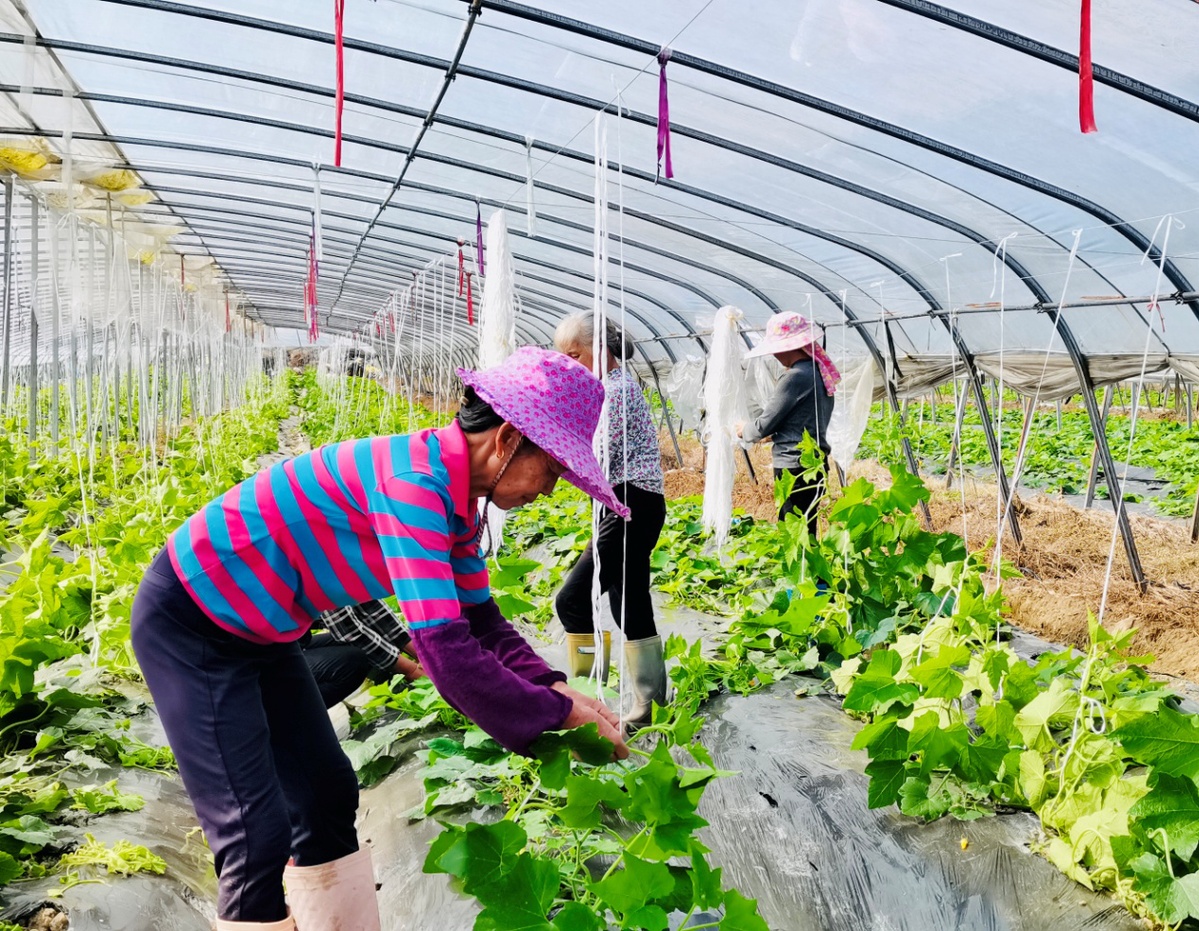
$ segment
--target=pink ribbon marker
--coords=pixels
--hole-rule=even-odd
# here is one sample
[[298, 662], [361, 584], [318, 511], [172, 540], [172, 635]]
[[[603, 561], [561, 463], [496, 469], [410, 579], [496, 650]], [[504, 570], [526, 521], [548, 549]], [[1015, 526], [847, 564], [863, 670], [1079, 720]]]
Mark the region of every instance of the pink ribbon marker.
[[663, 47], [658, 54], [657, 59], [660, 66], [659, 89], [659, 107], [657, 129], [657, 161], [660, 172], [664, 158], [664, 174], [667, 179], [673, 178], [673, 171], [671, 153], [669, 106], [668, 99], [668, 86], [666, 74], [666, 66], [671, 57], [671, 49]]

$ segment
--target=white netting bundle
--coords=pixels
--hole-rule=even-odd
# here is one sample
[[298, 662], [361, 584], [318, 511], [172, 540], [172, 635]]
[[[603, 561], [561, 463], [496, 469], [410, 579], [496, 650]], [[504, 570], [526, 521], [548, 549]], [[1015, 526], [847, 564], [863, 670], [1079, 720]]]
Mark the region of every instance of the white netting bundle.
[[744, 346], [738, 329], [744, 313], [735, 307], [726, 306], [717, 311], [714, 322], [711, 348], [704, 385], [705, 437], [707, 445], [706, 478], [702, 517], [703, 525], [714, 533], [718, 547], [727, 539], [731, 522], [733, 489], [739, 440], [736, 433], [736, 424], [746, 419], [746, 389], [743, 368]]

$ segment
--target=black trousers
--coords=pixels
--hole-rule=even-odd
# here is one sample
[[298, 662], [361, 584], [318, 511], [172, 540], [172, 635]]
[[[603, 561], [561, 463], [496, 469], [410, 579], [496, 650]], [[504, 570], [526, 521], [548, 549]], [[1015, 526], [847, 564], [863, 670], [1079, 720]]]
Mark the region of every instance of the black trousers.
[[331, 708], [355, 692], [374, 670], [365, 652], [352, 644], [340, 642], [327, 632], [314, 635], [301, 643], [304, 658], [313, 676], [326, 709]]
[[164, 551], [155, 558], [139, 587], [132, 606], [131, 635], [133, 647], [178, 764], [179, 771], [214, 856], [219, 883], [218, 916], [226, 921], [273, 922], [286, 918], [282, 874], [289, 856], [300, 866], [330, 862], [359, 849], [354, 824], [358, 800], [357, 778], [335, 735], [316, 684], [297, 643], [258, 645], [221, 629], [204, 614], [180, 583]]
[[650, 559], [665, 522], [666, 509], [664, 496], [624, 483], [614, 486], [615, 496], [630, 508], [631, 518], [627, 521], [605, 508], [600, 519], [597, 539], [587, 547], [571, 570], [555, 601], [558, 616], [567, 632], [582, 634], [593, 632], [591, 597], [595, 552], [599, 551], [601, 588], [608, 596], [613, 615], [619, 626], [623, 617], [623, 630], [628, 640], [639, 640], [657, 635], [650, 593], [651, 566]]
[[808, 483], [802, 477], [803, 468], [790, 468], [788, 469], [774, 469], [775, 481], [782, 477], [785, 470], [796, 477], [791, 493], [784, 502], [779, 512], [779, 521], [783, 520], [785, 516], [792, 513], [806, 517], [810, 534], [815, 538], [817, 531], [817, 511], [819, 503], [825, 492], [825, 483], [822, 477]]

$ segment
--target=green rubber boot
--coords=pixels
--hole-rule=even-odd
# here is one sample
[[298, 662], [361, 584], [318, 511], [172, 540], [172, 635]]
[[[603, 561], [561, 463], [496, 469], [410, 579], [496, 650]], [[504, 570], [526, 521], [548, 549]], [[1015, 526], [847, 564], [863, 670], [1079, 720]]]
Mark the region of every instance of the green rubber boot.
[[626, 666], [625, 673], [628, 679], [632, 700], [624, 716], [625, 726], [630, 733], [651, 723], [654, 704], [662, 705], [666, 704], [668, 679], [665, 666], [663, 641], [659, 635], [635, 641], [627, 641], [624, 646]]

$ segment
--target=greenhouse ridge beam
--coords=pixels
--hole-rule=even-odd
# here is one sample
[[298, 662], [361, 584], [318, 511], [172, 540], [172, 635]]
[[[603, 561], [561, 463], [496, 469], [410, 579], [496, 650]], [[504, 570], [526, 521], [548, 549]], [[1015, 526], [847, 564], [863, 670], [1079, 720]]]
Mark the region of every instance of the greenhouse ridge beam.
[[[1079, 67], [1078, 57], [1055, 47], [975, 17], [923, 0], [879, 0], [877, 1], [968, 33], [1069, 71], [1077, 72]], [[1092, 70], [1095, 81], [1190, 120], [1199, 122], [1199, 106], [1195, 103], [1104, 66], [1093, 63]]]
[[[686, 67], [799, 104], [853, 124], [872, 130], [997, 176], [1051, 197], [1089, 214], [1109, 226], [1157, 263], [1164, 259], [1155, 244], [1138, 229], [1106, 208], [1083, 196], [1010, 167], [903, 127], [801, 91], [677, 50], [672, 50], [671, 63]], [[661, 49], [655, 43], [508, 0], [488, 0], [488, 9], [582, 35], [654, 57]], [[1185, 293], [1195, 289], [1171, 260], [1165, 259], [1163, 271], [1174, 286]], [[1188, 302], [1192, 311], [1199, 320], [1199, 302]]]

